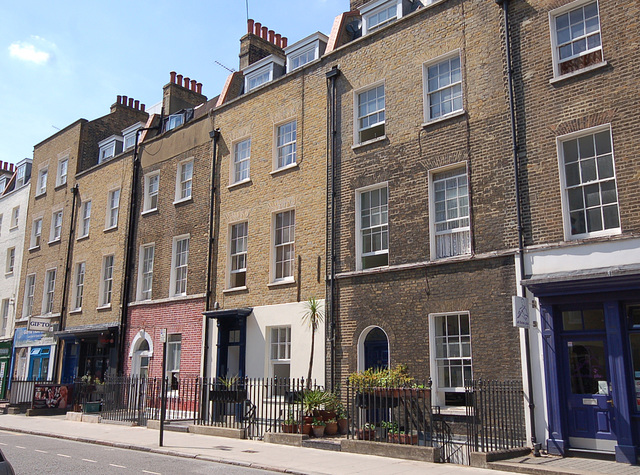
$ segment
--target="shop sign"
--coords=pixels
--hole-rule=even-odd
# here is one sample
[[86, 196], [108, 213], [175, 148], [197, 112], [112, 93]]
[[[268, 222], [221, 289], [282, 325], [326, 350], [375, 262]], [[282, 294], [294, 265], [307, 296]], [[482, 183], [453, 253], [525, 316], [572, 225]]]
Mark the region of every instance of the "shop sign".
[[27, 329], [29, 331], [52, 331], [51, 320], [48, 318], [31, 316], [28, 320]]
[[529, 315], [528, 302], [526, 298], [518, 296], [512, 296], [513, 318], [513, 323], [514, 327], [525, 328], [529, 328]]
[[14, 336], [14, 346], [17, 347], [42, 346], [55, 345], [55, 338], [52, 332], [33, 331], [29, 331], [25, 328], [16, 328]]

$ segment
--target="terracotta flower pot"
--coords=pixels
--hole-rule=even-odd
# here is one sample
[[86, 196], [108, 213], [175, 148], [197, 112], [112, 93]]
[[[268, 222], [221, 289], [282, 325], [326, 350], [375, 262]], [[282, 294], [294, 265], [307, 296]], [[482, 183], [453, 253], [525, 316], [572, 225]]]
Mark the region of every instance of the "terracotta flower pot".
[[346, 419], [339, 419], [337, 422], [338, 426], [338, 430], [341, 435], [344, 435], [348, 433], [348, 420]]
[[325, 430], [325, 426], [312, 426], [314, 437], [322, 437], [324, 434]]
[[328, 422], [326, 423], [325, 432], [324, 430], [325, 435], [334, 435], [338, 433], [338, 423], [336, 422]]
[[310, 435], [312, 431], [312, 424], [310, 424], [304, 423], [302, 426], [302, 434]]
[[360, 440], [371, 440], [369, 441], [375, 440], [375, 429], [356, 429], [357, 437]]
[[283, 434], [284, 433], [297, 433], [298, 431], [298, 425], [296, 424], [284, 424], [284, 422], [281, 426]]

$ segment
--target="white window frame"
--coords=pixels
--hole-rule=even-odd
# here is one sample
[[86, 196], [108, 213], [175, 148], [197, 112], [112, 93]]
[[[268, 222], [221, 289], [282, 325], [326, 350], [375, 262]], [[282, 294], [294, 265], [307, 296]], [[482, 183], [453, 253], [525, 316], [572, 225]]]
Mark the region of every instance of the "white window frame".
[[17, 206], [12, 209], [12, 211], [10, 225], [10, 230], [17, 229], [19, 225], [20, 208], [21, 207]]
[[36, 249], [40, 247], [42, 238], [42, 224], [44, 218], [40, 217], [33, 220], [32, 225], [31, 237], [30, 242], [30, 249]]
[[[565, 240], [572, 240], [620, 234], [622, 232], [620, 220], [620, 207], [619, 194], [617, 188], [617, 178], [615, 162], [615, 155], [612, 132], [611, 131], [611, 124], [607, 124], [574, 132], [561, 136], [557, 137], [556, 142], [561, 185], [561, 197], [563, 217]], [[603, 229], [598, 231], [588, 231], [588, 222], [585, 216], [585, 233], [576, 234], [572, 234], [569, 199], [568, 192], [569, 188], [584, 188], [591, 185], [596, 185], [600, 186], [603, 183], [613, 181], [614, 187], [616, 194], [616, 202], [618, 217], [618, 226], [606, 229], [604, 229], [604, 218], [601, 214], [602, 219]], [[582, 181], [582, 172], [579, 170], [580, 182], [574, 186], [567, 186], [563, 144], [569, 141], [579, 139], [583, 137], [591, 136], [608, 131], [610, 142], [610, 150], [612, 165], [613, 176], [602, 179], [598, 179], [596, 175], [596, 179], [585, 182]], [[600, 191], [598, 196], [600, 201], [599, 207], [602, 212], [602, 192]], [[597, 150], [595, 157], [596, 162], [595, 168], [598, 175]], [[605, 153], [600, 155], [602, 157], [609, 154]], [[584, 163], [579, 158], [578, 163]], [[584, 192], [582, 196], [584, 206]]]
[[[600, 15], [599, 0], [577, 0], [573, 2], [553, 10], [549, 11], [549, 19], [554, 79], [570, 76], [591, 70], [605, 65], [604, 52], [602, 45], [602, 25]], [[560, 45], [558, 43], [556, 23], [557, 18], [568, 13], [581, 9], [595, 2], [598, 13], [598, 34], [600, 38], [600, 44], [596, 47], [588, 48], [577, 54], [573, 55], [562, 61], [563, 62], [569, 61], [591, 54], [600, 52], [600, 61], [593, 63], [581, 68], [577, 68], [572, 71], [564, 73], [560, 73], [560, 63], [561, 65], [559, 50]], [[596, 33], [592, 31], [589, 36]], [[572, 43], [576, 40], [569, 40]], [[579, 35], [586, 37], [587, 35]]]
[[16, 178], [16, 185], [15, 187], [16, 189], [24, 185], [25, 181], [26, 171], [26, 164], [23, 164], [17, 167]]
[[[170, 283], [170, 297], [183, 296], [187, 296], [188, 270], [188, 264], [190, 241], [190, 234], [186, 234], [184, 235], [173, 237]], [[184, 249], [178, 250], [179, 244], [186, 240], [186, 251]], [[184, 284], [180, 284], [183, 280]]]
[[91, 218], [92, 200], [87, 200], [83, 202], [81, 209], [80, 221], [78, 227], [79, 228], [78, 239], [89, 237]]
[[[278, 171], [297, 166], [297, 120], [293, 119], [277, 124], [274, 128], [274, 159], [273, 170]], [[284, 159], [288, 157], [292, 157], [290, 162], [286, 163]], [[292, 126], [291, 131], [285, 131], [287, 126]], [[282, 137], [283, 142], [279, 143]]]
[[300, 68], [317, 59], [324, 53], [328, 39], [327, 35], [317, 32], [291, 45], [287, 46], [284, 50], [286, 57], [286, 72], [288, 73]]
[[[272, 240], [271, 277], [271, 283], [277, 283], [295, 282], [295, 238], [296, 216], [295, 208], [290, 208], [276, 211], [272, 215]], [[285, 241], [279, 242], [277, 222], [279, 215], [283, 215], [286, 213], [293, 213], [293, 223], [286, 226], [289, 230], [289, 239]], [[287, 259], [278, 260], [278, 252], [279, 248], [283, 249], [290, 248], [291, 258]], [[284, 267], [288, 261], [290, 268], [290, 273], [286, 276], [283, 269], [279, 277], [279, 266]], [[293, 239], [290, 238], [293, 232]], [[284, 231], [285, 227], [280, 228]]]
[[39, 170], [38, 175], [38, 180], [36, 190], [36, 196], [40, 196], [46, 194], [48, 175], [48, 167], [44, 167]]
[[285, 67], [285, 60], [277, 56], [270, 55], [257, 61], [242, 71], [244, 75], [244, 92], [247, 93], [257, 88], [274, 80], [274, 72], [276, 64], [282, 67]]
[[[424, 117], [425, 123], [434, 122], [457, 116], [465, 112], [464, 101], [464, 84], [462, 56], [459, 49], [435, 58], [423, 64], [424, 112]], [[460, 106], [454, 109], [453, 99], [450, 112], [433, 117], [431, 115], [431, 105], [432, 95], [443, 92], [447, 90], [453, 90], [458, 84], [460, 88]], [[430, 89], [429, 73], [429, 69], [433, 67], [438, 67], [446, 62], [451, 66], [451, 60], [455, 60], [457, 57], [459, 64], [459, 80], [451, 81], [451, 69], [449, 69], [449, 77], [450, 81], [448, 85], [434, 89]]]
[[[379, 0], [368, 3], [359, 9], [362, 16], [362, 24], [363, 36], [373, 32], [400, 19], [403, 15], [402, 0]], [[382, 13], [393, 9], [395, 6], [395, 16], [390, 16], [385, 20], [374, 23], [374, 17], [376, 17]]]
[[[190, 158], [178, 163], [177, 168], [176, 177], [175, 200], [173, 204], [191, 200], [192, 198], [193, 190], [192, 188], [193, 184], [194, 158]], [[184, 174], [186, 170], [190, 170], [188, 174]]]
[[[58, 210], [52, 213], [50, 237], [49, 243], [57, 242], [61, 240], [61, 234], [63, 222], [63, 210]], [[59, 219], [59, 224], [57, 223]]]
[[[433, 260], [451, 257], [462, 256], [471, 254], [471, 231], [470, 212], [469, 189], [469, 180], [467, 166], [466, 162], [462, 162], [448, 166], [431, 170], [429, 172], [429, 211], [430, 245], [431, 259]], [[465, 206], [460, 204], [460, 200], [466, 199], [467, 212], [466, 219], [468, 223], [466, 226], [460, 226], [450, 229], [442, 231], [437, 231], [437, 225], [443, 222], [437, 220], [437, 212], [436, 208], [437, 200], [436, 183], [445, 180], [451, 180], [453, 176], [436, 180], [435, 176], [449, 172], [460, 172], [455, 175], [456, 177], [463, 176], [466, 178], [467, 195], [461, 196], [455, 195], [459, 202], [456, 211]], [[440, 255], [438, 251], [438, 237], [450, 235], [453, 239], [453, 235], [462, 235], [466, 233], [468, 242], [464, 252], [452, 253], [448, 255]], [[445, 222], [449, 221], [454, 222], [465, 218], [458, 217], [449, 219], [445, 217]], [[446, 199], [445, 200], [445, 214], [447, 214]]]
[[[389, 250], [390, 246], [389, 233], [389, 221], [388, 217], [389, 207], [389, 189], [388, 182], [383, 182], [361, 188], [355, 190], [356, 210], [356, 269], [359, 270], [376, 268], [381, 267], [385, 267], [389, 265]], [[364, 253], [363, 248], [363, 240], [362, 215], [362, 209], [361, 196], [365, 193], [369, 193], [373, 191], [381, 190], [386, 188], [387, 196], [387, 202], [386, 209], [387, 221], [383, 224], [381, 220], [379, 225], [371, 226], [368, 229], [380, 228], [381, 242], [381, 249], [379, 250]], [[387, 255], [387, 263], [381, 266], [369, 267], [363, 266], [363, 258], [376, 256]], [[386, 233], [387, 245], [386, 249], [383, 248], [384, 236]], [[380, 206], [380, 214], [386, 211]], [[381, 214], [381, 219], [384, 217]]]
[[15, 268], [16, 252], [16, 248], [14, 247], [8, 247], [6, 253], [5, 275], [6, 274], [13, 274]]
[[[353, 95], [354, 117], [354, 145], [360, 145], [382, 140], [386, 137], [386, 88], [385, 81], [383, 80], [354, 91]], [[360, 104], [361, 96], [375, 90], [377, 92], [381, 86], [384, 94], [384, 108], [378, 108], [374, 111], [360, 115]], [[379, 116], [382, 115], [383, 119], [361, 128], [361, 120], [375, 115]], [[371, 138], [362, 139], [362, 132], [373, 131], [376, 136]], [[378, 134], [376, 130], [381, 127], [382, 134]]]
[[100, 278], [100, 295], [99, 299], [100, 304], [100, 308], [106, 307], [110, 307], [111, 305], [113, 294], [113, 276], [115, 264], [115, 258], [114, 254], [111, 254], [103, 256]]
[[43, 294], [42, 309], [42, 314], [44, 315], [53, 313], [53, 310], [55, 298], [55, 287], [57, 275], [57, 268], [53, 268], [51, 269], [47, 269], [45, 275]]
[[1, 326], [0, 331], [2, 336], [8, 336], [7, 329], [8, 329], [10, 300], [11, 299], [7, 298], [2, 300], [1, 314], [0, 316]]
[[165, 132], [172, 130], [184, 124], [185, 120], [185, 112], [181, 112], [177, 113], [171, 115], [167, 117], [165, 125]]
[[[107, 199], [106, 221], [105, 226], [105, 230], [109, 230], [115, 228], [117, 228], [118, 224], [119, 214], [119, 205], [120, 201], [121, 189], [117, 188], [109, 191]], [[116, 198], [114, 201], [114, 197]]]
[[[251, 137], [246, 137], [232, 142], [232, 163], [230, 167], [230, 185], [236, 185], [249, 182], [251, 179], [250, 171], [251, 157]], [[248, 151], [248, 155], [244, 156], [244, 151]], [[246, 162], [246, 169], [242, 168]]]
[[123, 151], [129, 150], [135, 146], [135, 138], [138, 130], [143, 127], [144, 124], [142, 122], [138, 122], [122, 130], [123, 142]]
[[3, 214], [0, 213], [0, 236], [2, 232], [3, 215]]
[[[146, 174], [144, 177], [144, 186], [143, 213], [155, 211], [158, 209], [159, 191], [159, 184], [160, 170]], [[153, 179], [156, 181], [156, 188], [154, 192], [149, 191]], [[155, 203], [152, 208], [153, 198], [155, 198]]]
[[122, 153], [124, 140], [122, 136], [114, 135], [103, 140], [98, 143], [99, 151], [98, 164], [102, 163], [109, 160], [118, 155]]
[[32, 315], [34, 299], [36, 274], [30, 274], [26, 276], [25, 283], [25, 287], [23, 301], [23, 306], [22, 313], [24, 318]]
[[[152, 300], [153, 284], [153, 278], [155, 254], [155, 243], [148, 243], [140, 246], [139, 255], [138, 283], [137, 286], [137, 301]], [[149, 257], [148, 252], [150, 252], [150, 262], [147, 258]], [[146, 286], [148, 281], [148, 289]]]
[[[228, 269], [229, 269], [228, 284], [229, 289], [235, 289], [246, 288], [248, 248], [248, 221], [243, 221], [230, 224], [229, 229], [229, 244]], [[235, 275], [244, 274], [244, 285], [234, 285], [235, 281]], [[243, 235], [236, 234], [234, 239], [234, 229], [245, 231]], [[239, 267], [238, 262], [243, 262], [245, 266]]]
[[[271, 377], [278, 375], [274, 368], [277, 366], [283, 366], [285, 365], [289, 367], [289, 378], [291, 373], [291, 338], [292, 330], [290, 325], [284, 325], [282, 326], [277, 326], [269, 327], [269, 352], [268, 357], [270, 365], [270, 373]], [[284, 339], [280, 338], [284, 335]]]
[[63, 158], [59, 159], [58, 163], [57, 172], [56, 186], [60, 186], [67, 183], [68, 167], [68, 156]]
[[82, 310], [83, 299], [84, 295], [84, 284], [86, 273], [86, 262], [80, 262], [76, 263], [73, 283], [72, 304], [72, 311], [78, 312]]
[[181, 361], [181, 355], [182, 333], [171, 333], [167, 335], [167, 347], [166, 370], [166, 377], [169, 377], [170, 390], [173, 385], [174, 379], [179, 382], [179, 377]]
[[[470, 379], [473, 379], [473, 354], [471, 338], [472, 333], [470, 313], [467, 311], [459, 311], [457, 312], [446, 312], [429, 314], [429, 324], [430, 364], [434, 393], [434, 404], [444, 406], [445, 404], [445, 392], [464, 392], [464, 368], [470, 367]], [[438, 370], [440, 361], [446, 360], [468, 360], [468, 364], [462, 364], [462, 386], [446, 386], [442, 381]], [[438, 337], [436, 334], [436, 327], [438, 319], [457, 316], [459, 318], [465, 316], [468, 320], [469, 334], [462, 334], [459, 330], [458, 335], [445, 335]], [[438, 357], [438, 343], [438, 338], [447, 343], [447, 352], [456, 348], [456, 343], [461, 356], [464, 352], [463, 346], [468, 338], [469, 356]]]

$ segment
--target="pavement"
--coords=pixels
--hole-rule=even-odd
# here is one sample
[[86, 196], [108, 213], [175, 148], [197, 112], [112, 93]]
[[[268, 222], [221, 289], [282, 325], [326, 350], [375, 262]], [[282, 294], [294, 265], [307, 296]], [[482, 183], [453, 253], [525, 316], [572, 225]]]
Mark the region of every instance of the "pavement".
[[543, 475], [590, 474], [640, 475], [640, 467], [605, 461], [579, 458], [544, 457], [540, 458], [522, 457], [492, 464], [492, 469], [483, 469], [451, 464], [439, 464], [341, 452], [331, 452], [312, 448], [284, 446], [257, 441], [227, 438], [164, 430], [164, 447], [159, 447], [159, 431], [142, 427], [134, 427], [109, 423], [91, 423], [66, 420], [65, 416], [27, 416], [23, 414], [1, 414], [0, 419], [0, 430], [58, 438], [180, 457], [190, 458], [285, 473], [302, 474], [361, 474], [382, 473], [391, 475], [416, 473], [438, 475], [458, 474], [463, 475], [497, 475], [496, 470]]

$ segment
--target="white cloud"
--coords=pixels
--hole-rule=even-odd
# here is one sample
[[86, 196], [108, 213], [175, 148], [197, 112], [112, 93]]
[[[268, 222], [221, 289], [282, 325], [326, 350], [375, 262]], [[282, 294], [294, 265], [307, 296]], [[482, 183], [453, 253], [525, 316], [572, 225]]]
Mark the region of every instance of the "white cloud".
[[32, 62], [36, 64], [42, 64], [47, 62], [50, 58], [50, 54], [44, 51], [37, 50], [35, 46], [31, 44], [22, 42], [15, 42], [9, 46], [9, 50], [10, 56], [23, 61]]

